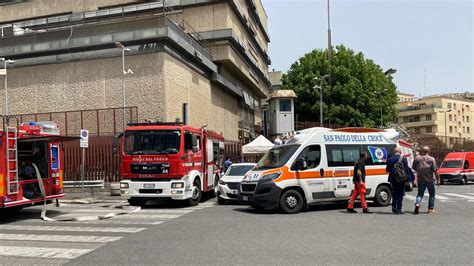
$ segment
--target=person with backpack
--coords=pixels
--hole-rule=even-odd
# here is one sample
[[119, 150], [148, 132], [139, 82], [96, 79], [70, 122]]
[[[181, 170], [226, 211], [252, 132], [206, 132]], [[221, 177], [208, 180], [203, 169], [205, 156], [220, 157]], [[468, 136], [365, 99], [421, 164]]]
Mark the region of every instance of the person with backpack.
[[367, 158], [367, 153], [362, 152], [358, 161], [355, 162], [354, 169], [353, 179], [354, 185], [354, 190], [351, 198], [348, 205], [347, 212], [352, 213], [358, 213], [354, 208], [354, 203], [357, 196], [359, 195], [360, 201], [363, 208], [363, 213], [371, 213], [368, 208], [365, 198], [366, 190], [365, 178], [366, 176], [365, 161]]
[[399, 215], [404, 214], [402, 207], [403, 198], [405, 190], [405, 182], [413, 182], [413, 173], [410, 168], [407, 159], [401, 154], [401, 150], [398, 146], [394, 150], [394, 156], [390, 157], [387, 162], [386, 170], [389, 174], [388, 179], [392, 186], [392, 212]]
[[414, 214], [418, 214], [420, 206], [425, 190], [428, 189], [429, 194], [428, 209], [428, 213], [434, 213], [435, 197], [435, 176], [436, 178], [436, 185], [440, 185], [440, 177], [437, 171], [438, 169], [435, 158], [429, 155], [430, 151], [429, 146], [424, 146], [421, 152], [421, 156], [416, 157], [413, 164], [413, 168], [417, 174], [417, 180], [418, 192], [416, 200]]

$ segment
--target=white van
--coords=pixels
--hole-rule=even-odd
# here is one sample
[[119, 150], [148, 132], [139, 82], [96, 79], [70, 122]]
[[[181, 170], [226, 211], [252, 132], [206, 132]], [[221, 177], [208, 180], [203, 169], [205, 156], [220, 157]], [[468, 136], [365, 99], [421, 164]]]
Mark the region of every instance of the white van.
[[[277, 146], [268, 151], [253, 170], [247, 173], [239, 188], [239, 202], [249, 204], [255, 208], [260, 209], [280, 208], [284, 213], [297, 213], [311, 204], [329, 201], [338, 201], [350, 199], [354, 186], [352, 179], [354, 164], [358, 159], [361, 152], [366, 152], [368, 156], [366, 163], [366, 185], [367, 189], [366, 198], [373, 199], [376, 205], [385, 206], [391, 204], [391, 186], [388, 180], [388, 175], [385, 171], [387, 159], [393, 154], [393, 150], [399, 145], [399, 134], [394, 130], [382, 130], [363, 128], [355, 128], [331, 129], [318, 127], [298, 131], [293, 138], [285, 145]], [[412, 154], [403, 154], [408, 158]]]

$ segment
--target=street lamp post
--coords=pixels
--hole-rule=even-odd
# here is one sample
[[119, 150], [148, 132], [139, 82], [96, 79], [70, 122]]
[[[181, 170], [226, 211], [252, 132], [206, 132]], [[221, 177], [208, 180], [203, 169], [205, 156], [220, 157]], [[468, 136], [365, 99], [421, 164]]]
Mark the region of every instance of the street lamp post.
[[[391, 78], [391, 75], [396, 73], [397, 71], [396, 69], [390, 68], [384, 72], [384, 74], [387, 78]], [[380, 126], [382, 129], [383, 125], [383, 103], [381, 100], [380, 116], [381, 114], [381, 122]], [[386, 88], [384, 89], [377, 94], [381, 95], [379, 96], [382, 97], [383, 93], [388, 91], [388, 88]]]
[[452, 109], [447, 109], [449, 110], [441, 110], [440, 112], [445, 114], [445, 140], [446, 146], [448, 146], [447, 131], [447, 113], [452, 111]]
[[317, 82], [318, 81], [320, 82], [319, 87], [317, 83], [313, 88], [315, 88], [313, 89], [319, 88], [320, 92], [320, 126], [323, 127], [323, 115], [322, 98], [323, 93], [322, 88], [322, 83], [324, 80], [325, 79], [329, 77], [329, 75], [325, 75], [322, 77], [316, 77], [313, 79]]
[[127, 74], [133, 74], [133, 70], [129, 69], [125, 72], [125, 52], [130, 52], [131, 50], [119, 42], [115, 42], [116, 47], [122, 50], [122, 72], [123, 74], [121, 82], [122, 95], [123, 105], [123, 131], [125, 131], [126, 123], [125, 115], [126, 105], [126, 99], [125, 82], [125, 78]]
[[8, 85], [7, 68], [7, 64], [11, 63], [9, 64], [15, 63], [15, 61], [4, 58], [0, 58], [0, 61], [3, 61], [4, 63], [4, 68], [0, 75], [4, 75], [5, 76], [4, 81], [4, 101], [3, 120], [3, 125], [4, 131], [6, 131], [6, 127], [8, 123], [7, 114], [8, 116]]

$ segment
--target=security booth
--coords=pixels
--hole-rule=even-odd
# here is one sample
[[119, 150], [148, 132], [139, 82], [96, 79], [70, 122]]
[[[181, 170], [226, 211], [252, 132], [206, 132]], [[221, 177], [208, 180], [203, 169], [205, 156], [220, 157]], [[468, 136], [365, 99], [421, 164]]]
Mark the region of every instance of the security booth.
[[294, 99], [298, 97], [293, 90], [277, 90], [270, 94], [268, 102], [269, 104], [269, 118], [271, 131], [271, 135], [283, 135], [290, 132], [294, 131], [295, 118]]

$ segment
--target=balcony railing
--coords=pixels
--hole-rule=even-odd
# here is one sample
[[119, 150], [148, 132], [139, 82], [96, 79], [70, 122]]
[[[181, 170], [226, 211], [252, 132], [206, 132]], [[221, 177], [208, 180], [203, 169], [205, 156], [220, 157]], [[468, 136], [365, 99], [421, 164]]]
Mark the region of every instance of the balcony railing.
[[399, 109], [399, 112], [405, 112], [419, 110], [423, 110], [437, 108], [441, 108], [443, 107], [439, 104], [431, 104], [425, 105], [426, 104], [422, 105], [418, 105], [403, 107]]

